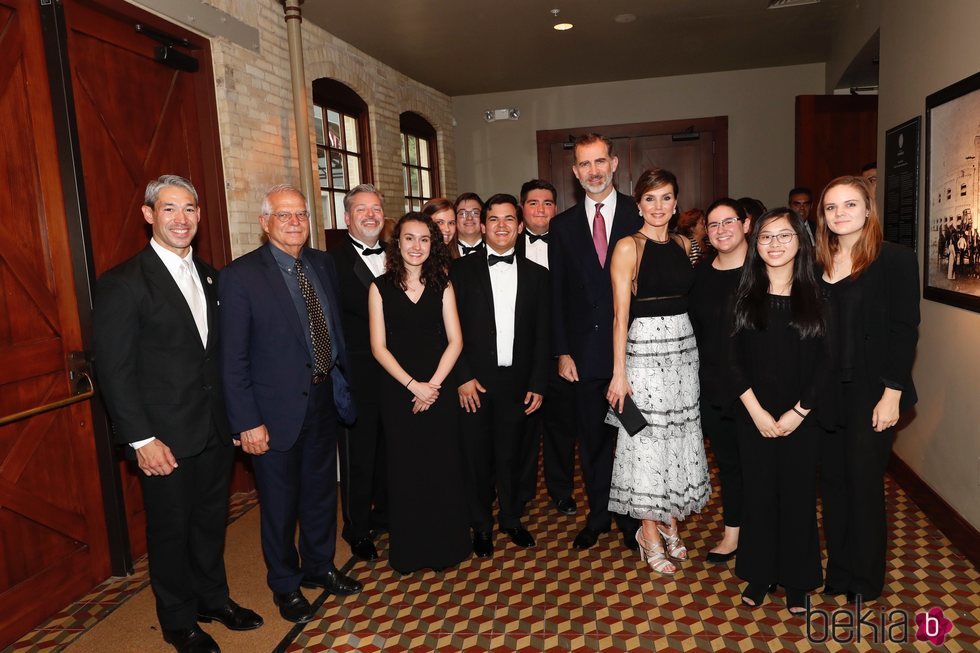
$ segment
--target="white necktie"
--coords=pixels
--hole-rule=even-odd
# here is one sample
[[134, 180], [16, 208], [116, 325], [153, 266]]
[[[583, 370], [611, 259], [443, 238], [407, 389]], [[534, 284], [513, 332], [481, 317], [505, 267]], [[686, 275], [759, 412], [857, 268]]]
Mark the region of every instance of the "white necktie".
[[201, 292], [194, 281], [195, 272], [192, 261], [183, 259], [179, 268], [178, 285], [188, 304], [198, 330], [203, 346], [207, 344], [207, 317]]

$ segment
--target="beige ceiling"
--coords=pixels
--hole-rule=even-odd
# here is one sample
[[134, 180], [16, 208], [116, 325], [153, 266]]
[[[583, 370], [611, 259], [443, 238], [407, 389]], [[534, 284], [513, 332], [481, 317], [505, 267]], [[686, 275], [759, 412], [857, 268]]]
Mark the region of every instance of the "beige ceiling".
[[[451, 96], [618, 80], [819, 62], [826, 61], [840, 10], [861, 0], [824, 0], [818, 4], [767, 10], [768, 0], [504, 0], [307, 0], [301, 8], [306, 19], [399, 71]], [[555, 32], [552, 8], [560, 8], [559, 19], [575, 24], [571, 31]], [[614, 17], [628, 13], [636, 16], [634, 22], [618, 23]]]

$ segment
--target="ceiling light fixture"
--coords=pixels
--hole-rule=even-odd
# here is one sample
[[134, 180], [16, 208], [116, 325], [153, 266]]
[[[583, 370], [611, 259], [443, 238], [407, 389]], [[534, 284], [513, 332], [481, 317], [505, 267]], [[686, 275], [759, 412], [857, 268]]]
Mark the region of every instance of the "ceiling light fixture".
[[633, 22], [636, 20], [636, 15], [629, 13], [624, 13], [618, 15], [614, 17], [614, 21], [618, 23], [625, 24]]
[[820, 3], [823, 0], [770, 0], [766, 9], [775, 9], [793, 7]]
[[504, 108], [502, 109], [492, 109], [484, 111], [484, 118], [486, 122], [491, 123], [500, 120], [518, 120], [520, 116], [520, 112], [519, 108]]
[[[554, 25], [553, 28], [558, 31], [565, 31], [569, 30], [573, 28], [573, 24], [568, 22], [559, 22]], [[557, 21], [560, 9], [554, 8], [550, 12]]]

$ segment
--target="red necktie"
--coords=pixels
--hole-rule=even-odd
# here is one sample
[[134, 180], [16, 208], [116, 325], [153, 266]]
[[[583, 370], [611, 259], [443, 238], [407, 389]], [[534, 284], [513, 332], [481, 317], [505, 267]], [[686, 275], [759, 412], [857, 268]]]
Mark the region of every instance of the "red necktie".
[[605, 223], [604, 219], [601, 213], [602, 203], [597, 203], [593, 226], [593, 241], [600, 265], [604, 267], [606, 260], [608, 245]]

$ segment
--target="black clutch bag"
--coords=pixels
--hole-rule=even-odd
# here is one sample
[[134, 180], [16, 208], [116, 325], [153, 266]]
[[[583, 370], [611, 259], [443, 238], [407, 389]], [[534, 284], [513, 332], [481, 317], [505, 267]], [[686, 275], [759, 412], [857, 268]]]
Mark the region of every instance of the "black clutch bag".
[[613, 406], [614, 413], [627, 433], [632, 437], [648, 425], [647, 421], [632, 399], [631, 395], [626, 395], [624, 399], [622, 413], [618, 413]]

